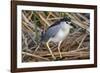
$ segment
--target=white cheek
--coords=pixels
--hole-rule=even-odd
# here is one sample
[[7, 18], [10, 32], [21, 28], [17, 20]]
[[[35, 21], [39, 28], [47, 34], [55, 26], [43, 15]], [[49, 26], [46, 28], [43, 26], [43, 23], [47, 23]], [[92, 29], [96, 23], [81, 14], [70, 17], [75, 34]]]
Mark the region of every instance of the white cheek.
[[64, 23], [62, 27], [62, 28], [67, 29], [71, 28], [71, 26], [69, 24], [65, 23]]

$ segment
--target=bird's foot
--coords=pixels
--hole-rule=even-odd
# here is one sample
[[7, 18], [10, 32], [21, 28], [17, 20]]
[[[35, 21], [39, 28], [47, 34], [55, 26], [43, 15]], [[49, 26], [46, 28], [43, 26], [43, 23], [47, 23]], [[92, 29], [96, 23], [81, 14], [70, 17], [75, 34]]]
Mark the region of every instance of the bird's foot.
[[52, 56], [53, 60], [56, 60], [56, 58], [53, 54]]
[[62, 55], [60, 53], [60, 58], [62, 58]]
[[57, 61], [65, 59], [63, 58], [65, 57], [59, 58], [61, 57], [55, 57], [57, 58], [53, 61]]

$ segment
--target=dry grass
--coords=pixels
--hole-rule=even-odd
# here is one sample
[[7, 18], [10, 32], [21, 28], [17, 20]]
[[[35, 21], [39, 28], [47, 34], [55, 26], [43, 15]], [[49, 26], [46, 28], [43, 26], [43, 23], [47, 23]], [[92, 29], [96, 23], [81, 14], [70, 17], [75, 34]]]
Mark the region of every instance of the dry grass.
[[61, 52], [63, 57], [62, 59], [59, 58], [59, 53], [57, 49], [57, 45], [53, 44], [53, 42], [50, 43], [50, 47], [51, 47], [54, 54], [57, 58], [57, 60], [67, 60], [89, 59], [89, 48], [90, 50], [89, 46], [90, 43], [89, 24], [90, 26], [89, 22], [89, 18], [85, 15], [89, 15], [90, 14], [82, 13], [84, 14], [80, 13], [69, 13], [65, 12], [67, 13], [59, 12], [43, 12], [33, 11], [29, 11], [23, 10], [22, 13], [22, 61], [25, 62], [29, 62], [33, 61], [31, 62], [46, 61], [51, 61], [53, 60], [50, 53], [49, 52], [46, 46], [47, 45], [42, 45], [40, 44], [39, 46], [39, 42], [41, 34], [42, 31], [45, 30], [56, 21], [66, 16], [71, 18], [71, 22], [77, 27], [73, 29], [63, 42], [60, 47], [61, 48]]

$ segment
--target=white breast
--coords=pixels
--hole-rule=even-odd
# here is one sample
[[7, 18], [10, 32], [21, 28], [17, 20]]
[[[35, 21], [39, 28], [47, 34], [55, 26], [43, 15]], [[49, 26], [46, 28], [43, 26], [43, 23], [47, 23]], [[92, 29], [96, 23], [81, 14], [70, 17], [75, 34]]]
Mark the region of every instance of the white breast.
[[62, 41], [66, 38], [69, 33], [69, 31], [70, 29], [65, 30], [61, 29], [60, 29], [58, 33], [57, 33], [55, 37], [51, 38], [51, 41], [56, 42], [58, 42], [62, 40]]
[[52, 40], [50, 41], [57, 42], [62, 41], [66, 38], [69, 33], [71, 27], [68, 23], [67, 25], [66, 22], [61, 22], [61, 26], [60, 24], [61, 28], [58, 32], [55, 37], [49, 39]]

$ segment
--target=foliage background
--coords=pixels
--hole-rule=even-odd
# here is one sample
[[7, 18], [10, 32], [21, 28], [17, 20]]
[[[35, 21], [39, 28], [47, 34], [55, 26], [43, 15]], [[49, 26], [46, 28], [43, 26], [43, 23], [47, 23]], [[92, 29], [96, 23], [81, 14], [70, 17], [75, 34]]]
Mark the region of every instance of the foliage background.
[[61, 48], [61, 52], [63, 56], [63, 58], [61, 59], [59, 57], [59, 53], [57, 49], [57, 44], [52, 42], [51, 41], [50, 46], [54, 54], [57, 58], [57, 60], [69, 60], [84, 59], [89, 59], [89, 55], [90, 39], [89, 29], [90, 23], [90, 14], [88, 13], [75, 13], [71, 12], [73, 13], [63, 12], [52, 12], [48, 11], [50, 12], [42, 11], [35, 11], [29, 10], [31, 11], [25, 10], [23, 10], [22, 13], [22, 59], [23, 57], [22, 61], [25, 62], [35, 61], [33, 62], [41, 61], [51, 61], [53, 60], [50, 53], [49, 52], [46, 45], [43, 45], [39, 44], [41, 37], [41, 33], [44, 31], [51, 25], [57, 21], [62, 18], [67, 17], [71, 18], [72, 25], [73, 23], [75, 27], [70, 31], [70, 33], [63, 42], [60, 47]]

